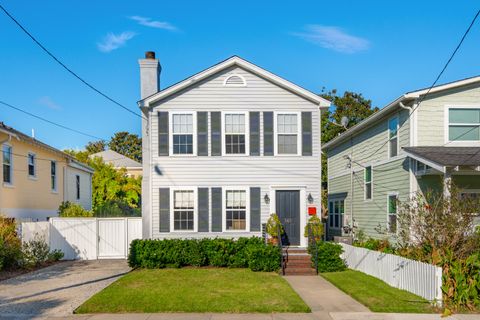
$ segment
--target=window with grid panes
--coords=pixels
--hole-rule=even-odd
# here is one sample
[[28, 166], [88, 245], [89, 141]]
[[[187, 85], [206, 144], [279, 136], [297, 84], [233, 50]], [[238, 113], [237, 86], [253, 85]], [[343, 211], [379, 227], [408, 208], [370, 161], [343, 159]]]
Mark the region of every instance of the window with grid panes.
[[173, 222], [174, 230], [177, 231], [194, 231], [194, 190], [175, 190], [174, 193]]
[[246, 194], [246, 190], [226, 190], [226, 230], [246, 230], [246, 217], [247, 213]]
[[193, 154], [193, 114], [172, 114], [172, 121], [173, 154]]
[[298, 154], [298, 114], [277, 114], [277, 154]]
[[225, 114], [225, 150], [226, 154], [245, 154], [246, 152], [245, 118], [245, 114]]

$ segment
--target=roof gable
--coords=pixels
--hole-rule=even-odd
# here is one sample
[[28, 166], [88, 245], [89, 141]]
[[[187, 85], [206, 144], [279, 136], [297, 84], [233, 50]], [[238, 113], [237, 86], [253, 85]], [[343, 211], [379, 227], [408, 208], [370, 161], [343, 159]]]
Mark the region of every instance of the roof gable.
[[91, 158], [98, 157], [102, 158], [105, 163], [109, 163], [113, 165], [114, 167], [137, 168], [142, 168], [142, 164], [117, 152], [109, 149], [104, 151], [93, 154], [89, 156]]
[[196, 74], [146, 98], [138, 102], [140, 107], [149, 107], [155, 103], [191, 86], [220, 72], [231, 67], [237, 66], [244, 69], [273, 83], [280, 87], [284, 88], [308, 100], [317, 104], [321, 107], [330, 107], [330, 102], [314, 93], [303, 88], [249, 62], [237, 56], [234, 56], [217, 64]]

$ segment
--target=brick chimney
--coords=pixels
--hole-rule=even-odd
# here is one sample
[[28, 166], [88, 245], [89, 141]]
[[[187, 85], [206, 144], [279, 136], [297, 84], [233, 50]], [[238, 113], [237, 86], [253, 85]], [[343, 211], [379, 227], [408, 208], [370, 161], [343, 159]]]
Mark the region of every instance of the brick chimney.
[[145, 59], [139, 59], [140, 71], [140, 80], [141, 100], [153, 94], [157, 93], [160, 89], [160, 78], [161, 67], [159, 63], [159, 60], [155, 58], [155, 52], [151, 51], [147, 51], [145, 54]]

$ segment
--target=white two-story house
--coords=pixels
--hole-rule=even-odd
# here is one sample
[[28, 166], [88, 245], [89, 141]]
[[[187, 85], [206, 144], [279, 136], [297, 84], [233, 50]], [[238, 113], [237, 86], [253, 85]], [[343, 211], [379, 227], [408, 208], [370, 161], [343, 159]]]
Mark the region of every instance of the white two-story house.
[[304, 229], [309, 213], [320, 212], [321, 196], [321, 169], [320, 120], [321, 110], [329, 107], [330, 102], [278, 76], [236, 56], [227, 59], [169, 87], [159, 89], [160, 65], [153, 52], [147, 52], [145, 58], [140, 60], [141, 96], [139, 103], [142, 112], [143, 160], [142, 213], [144, 238], [187, 238], [261, 236], [262, 228], [271, 213], [277, 213], [285, 228], [288, 244], [295, 246], [305, 246]]

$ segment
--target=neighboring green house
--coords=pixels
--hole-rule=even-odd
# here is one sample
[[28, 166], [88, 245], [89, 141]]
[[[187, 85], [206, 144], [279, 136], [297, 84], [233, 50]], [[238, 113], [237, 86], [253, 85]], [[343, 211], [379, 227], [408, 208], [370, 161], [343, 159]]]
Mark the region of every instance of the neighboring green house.
[[464, 192], [478, 197], [480, 193], [480, 77], [474, 77], [434, 87], [430, 90], [422, 89], [404, 94], [374, 114], [324, 145], [323, 150], [328, 157], [328, 197], [329, 207], [328, 238], [338, 235], [349, 235], [353, 220], [356, 230], [363, 230], [368, 236], [379, 237], [396, 232], [396, 200], [404, 201], [412, 194], [429, 190], [444, 192], [444, 181], [451, 181]]

